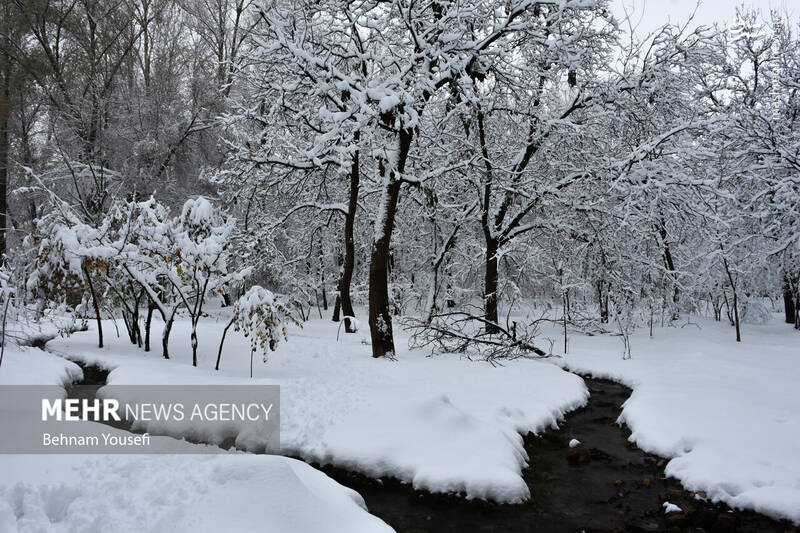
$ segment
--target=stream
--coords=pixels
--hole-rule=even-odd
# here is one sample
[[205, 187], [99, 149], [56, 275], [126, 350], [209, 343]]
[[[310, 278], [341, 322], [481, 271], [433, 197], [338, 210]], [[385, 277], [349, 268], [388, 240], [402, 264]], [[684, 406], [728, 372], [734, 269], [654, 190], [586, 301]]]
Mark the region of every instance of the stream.
[[[628, 440], [629, 430], [615, 422], [632, 390], [616, 382], [583, 376], [591, 395], [586, 406], [568, 414], [557, 430], [548, 430], [537, 436], [531, 433], [523, 438], [530, 465], [521, 473], [531, 492], [530, 502], [519, 504], [495, 504], [482, 501], [469, 501], [458, 495], [419, 491], [393, 478], [376, 479], [330, 465], [311, 464], [340, 483], [359, 492], [365, 500], [370, 513], [379, 517], [400, 533], [471, 532], [645, 532], [649, 531], [740, 532], [800, 532], [798, 528], [786, 521], [777, 521], [752, 511], [733, 510], [724, 504], [714, 504], [704, 499], [705, 494], [686, 491], [677, 480], [664, 476], [665, 459], [643, 452]], [[75, 361], [84, 371], [83, 381], [74, 384], [94, 387], [81, 393], [85, 397], [105, 384], [109, 371]], [[677, 505], [682, 511], [664, 514], [664, 501]], [[79, 397], [75, 388], [68, 388], [69, 397]], [[578, 439], [583, 444], [570, 448], [569, 441]], [[119, 429], [127, 429], [124, 425], [114, 424]]]

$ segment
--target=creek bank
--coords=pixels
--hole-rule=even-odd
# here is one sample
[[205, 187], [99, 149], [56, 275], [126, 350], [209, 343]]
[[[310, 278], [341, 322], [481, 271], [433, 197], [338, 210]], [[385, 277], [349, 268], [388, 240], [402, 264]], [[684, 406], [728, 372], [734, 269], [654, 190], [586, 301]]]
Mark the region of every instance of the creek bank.
[[[540, 435], [528, 434], [524, 439], [530, 466], [522, 472], [531, 493], [529, 502], [517, 505], [501, 505], [478, 501], [468, 501], [460, 496], [417, 491], [395, 479], [375, 479], [329, 465], [313, 465], [339, 482], [359, 492], [365, 500], [369, 510], [401, 533], [478, 532], [630, 532], [685, 531], [723, 533], [728, 532], [797, 532], [799, 528], [786, 521], [778, 521], [752, 511], [733, 510], [724, 504], [707, 501], [702, 493], [696, 494], [685, 490], [678, 481], [664, 475], [665, 459], [644, 452], [627, 440], [631, 432], [617, 424], [622, 405], [631, 393], [630, 389], [616, 382], [583, 376], [591, 395], [586, 406], [568, 414], [557, 430], [548, 430]], [[681, 510], [665, 514], [665, 502], [675, 505]], [[569, 447], [574, 438], [581, 443]]]
[[[570, 531], [603, 532], [689, 531], [718, 533], [733, 532], [800, 532], [797, 527], [786, 521], [778, 521], [752, 511], [733, 510], [724, 504], [707, 501], [704, 494], [685, 491], [678, 481], [664, 475], [665, 459], [644, 452], [628, 441], [629, 431], [616, 423], [625, 400], [630, 396], [631, 390], [616, 382], [583, 376], [591, 395], [585, 406], [567, 415], [558, 430], [548, 430], [540, 435], [528, 434], [524, 441], [530, 464], [522, 473], [532, 497], [527, 503], [512, 505], [468, 500], [457, 494], [444, 494], [415, 490], [408, 484], [392, 478], [377, 479], [330, 465], [311, 464], [340, 483], [361, 493], [370, 511], [401, 533], [474, 532], [565, 532]], [[81, 397], [91, 398], [105, 384], [109, 370], [75, 361], [83, 369], [84, 379], [74, 385], [91, 386], [67, 391], [81, 390]], [[665, 513], [665, 503], [679, 507], [679, 511]], [[130, 424], [124, 422], [112, 424], [119, 429], [130, 430]]]

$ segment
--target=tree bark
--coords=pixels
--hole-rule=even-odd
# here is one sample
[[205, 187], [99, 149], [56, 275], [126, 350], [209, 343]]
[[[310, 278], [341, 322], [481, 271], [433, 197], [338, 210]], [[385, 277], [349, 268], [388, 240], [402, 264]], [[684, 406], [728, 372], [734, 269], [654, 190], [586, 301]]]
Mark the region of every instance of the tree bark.
[[[348, 210], [345, 219], [345, 255], [343, 267], [338, 289], [342, 315], [355, 317], [351, 299], [350, 292], [355, 260], [354, 227], [357, 209], [360, 179], [359, 152], [355, 152], [351, 166]], [[345, 320], [345, 332], [352, 333], [355, 329], [351, 320]], [[335, 321], [338, 314], [334, 313]], [[356, 143], [359, 137], [356, 135]]]
[[137, 339], [134, 322], [133, 315], [124, 309], [122, 312], [123, 321], [126, 328], [126, 331], [129, 337], [130, 342], [135, 345], [137, 343]]
[[734, 326], [735, 324], [732, 311], [727, 296], [727, 292], [723, 287], [723, 298], [726, 310], [726, 316], [729, 322], [730, 326]]
[[609, 317], [608, 294], [603, 291], [604, 281], [601, 279], [597, 281], [598, 300], [600, 311], [600, 319], [601, 323], [609, 323]]
[[432, 278], [429, 286], [429, 290], [425, 305], [426, 321], [430, 324], [436, 311], [436, 297], [439, 278], [438, 268], [434, 268], [431, 276]]
[[192, 332], [190, 336], [192, 344], [192, 366], [197, 366], [197, 323], [200, 317], [199, 314], [196, 320], [193, 316], [192, 319]]
[[795, 293], [795, 321], [794, 328], [800, 330], [800, 292]]
[[226, 337], [228, 331], [230, 327], [234, 324], [235, 318], [231, 318], [231, 319], [228, 323], [224, 329], [222, 337], [220, 343], [218, 352], [218, 356], [216, 362], [215, 369], [217, 372], [220, 368], [221, 359], [223, 347]]
[[376, 229], [379, 237], [373, 242], [369, 275], [369, 321], [372, 343], [373, 357], [392, 356], [395, 350], [393, 339], [392, 320], [390, 312], [390, 303], [388, 289], [388, 276], [390, 241], [401, 183], [395, 180], [389, 180], [384, 189], [384, 202], [385, 212]]
[[413, 137], [413, 130], [406, 128], [400, 130], [398, 141], [397, 164], [395, 169], [383, 168], [384, 180], [381, 205], [382, 209], [375, 227], [375, 237], [372, 246], [369, 276], [369, 324], [371, 333], [373, 357], [393, 356], [395, 349], [393, 339], [392, 322], [388, 289], [388, 274], [390, 251], [390, 244], [401, 186], [400, 176], [402, 175]]
[[715, 321], [721, 321], [722, 303], [718, 299], [717, 300], [711, 292], [709, 295], [710, 301], [713, 309]]
[[97, 325], [98, 329], [98, 347], [103, 349], [103, 335], [102, 324], [98, 300], [96, 294], [92, 281], [87, 268], [83, 266], [83, 270], [87, 280], [89, 286], [95, 312]]
[[485, 259], [486, 263], [484, 284], [485, 290], [485, 318], [487, 322], [486, 327], [487, 333], [497, 333], [499, 330], [497, 326], [498, 320], [498, 261], [497, 257], [498, 247], [498, 243], [496, 239], [486, 236], [486, 255]]
[[[126, 324], [128, 327], [128, 331], [131, 342], [139, 347], [142, 347], [142, 336], [139, 324], [139, 305], [141, 297], [145, 294], [143, 290], [141, 293], [135, 296], [129, 318], [130, 324], [126, 319]], [[131, 290], [134, 295], [135, 291], [131, 283]], [[125, 315], [124, 311], [122, 315]]]
[[661, 241], [664, 251], [664, 263], [667, 270], [673, 279], [674, 285], [672, 298], [673, 302], [672, 319], [678, 319], [679, 317], [678, 308], [680, 296], [680, 290], [678, 284], [678, 278], [673, 257], [667, 238], [668, 236], [665, 224], [663, 220], [661, 220], [659, 228], [659, 233], [661, 237]]
[[337, 322], [341, 321], [340, 320], [341, 298], [341, 296], [337, 290], [332, 317], [332, 321]]
[[[6, 252], [8, 211], [7, 196], [9, 152], [9, 128], [11, 72], [11, 61], [6, 52], [8, 42], [5, 41], [0, 49], [0, 63], [2, 83], [0, 90], [0, 261], [1, 263]], [[8, 39], [3, 37], [4, 41]]]
[[723, 264], [730, 283], [733, 295], [733, 303], [732, 301], [733, 308], [734, 322], [736, 333], [736, 341], [741, 343], [741, 334], [738, 307], [738, 295], [735, 282], [731, 272], [726, 258], [723, 255]]
[[162, 331], [162, 354], [165, 359], [169, 359], [169, 350], [168, 348], [169, 338], [176, 313], [178, 309], [178, 306], [175, 306], [169, 318], [165, 322], [164, 327]]
[[785, 314], [785, 322], [789, 324], [795, 324], [796, 316], [796, 311], [794, 303], [794, 296], [789, 285], [788, 280], [785, 283], [783, 293], [784, 304]]
[[145, 330], [144, 349], [145, 353], [150, 351], [150, 338], [152, 318], [155, 307], [152, 302], [153, 301], [148, 300], [148, 310], [145, 323]]
[[192, 325], [192, 329], [190, 337], [191, 341], [192, 351], [192, 363], [194, 367], [197, 367], [197, 350], [198, 346], [197, 329], [197, 324], [193, 320]]
[[486, 139], [483, 112], [479, 109], [477, 113], [478, 138], [485, 167], [483, 198], [483, 207], [481, 215], [481, 224], [486, 246], [485, 261], [484, 292], [484, 315], [487, 333], [496, 333], [500, 330], [497, 325], [498, 321], [497, 299], [498, 281], [498, 266], [497, 253], [499, 249], [499, 242], [494, 232], [504, 216], [505, 208], [501, 206], [492, 222], [491, 215], [491, 204], [493, 180], [493, 168], [490, 162]]
[[736, 342], [741, 342], [741, 338], [740, 323], [738, 309], [738, 296], [735, 287], [733, 287], [733, 308], [735, 321], [736, 337]]

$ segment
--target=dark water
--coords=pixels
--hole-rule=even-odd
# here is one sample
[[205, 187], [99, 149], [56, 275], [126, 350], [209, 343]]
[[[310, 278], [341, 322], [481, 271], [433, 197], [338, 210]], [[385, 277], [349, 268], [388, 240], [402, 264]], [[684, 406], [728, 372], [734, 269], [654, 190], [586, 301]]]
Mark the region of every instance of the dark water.
[[[676, 480], [665, 478], [663, 470], [665, 460], [643, 452], [627, 441], [628, 431], [616, 424], [623, 403], [630, 395], [631, 390], [613, 381], [584, 378], [591, 393], [588, 405], [568, 415], [557, 431], [548, 431], [540, 436], [529, 435], [524, 438], [531, 465], [522, 474], [533, 496], [527, 504], [501, 505], [478, 501], [468, 501], [457, 495], [444, 495], [418, 491], [394, 479], [376, 479], [328, 465], [314, 465], [344, 485], [353, 488], [363, 496], [371, 513], [381, 518], [400, 533], [543, 532], [608, 532], [685, 531], [704, 532], [799, 532], [790, 523], [776, 521], [754, 512], [733, 510], [722, 504], [713, 504], [697, 498], [705, 495], [686, 492]], [[78, 385], [91, 385], [98, 388], [105, 383], [108, 371], [92, 366], [83, 366], [84, 380]], [[678, 505], [683, 512], [665, 514], [662, 505], [665, 500]], [[570, 449], [568, 443], [573, 437], [582, 442], [580, 446]]]

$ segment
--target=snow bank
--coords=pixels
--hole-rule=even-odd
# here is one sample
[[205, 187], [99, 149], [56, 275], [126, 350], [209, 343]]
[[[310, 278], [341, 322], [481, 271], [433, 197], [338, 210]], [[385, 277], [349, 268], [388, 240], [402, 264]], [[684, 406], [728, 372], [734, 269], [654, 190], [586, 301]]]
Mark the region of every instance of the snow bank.
[[447, 396], [440, 396], [410, 404], [388, 405], [382, 414], [389, 423], [383, 424], [376, 420], [373, 413], [365, 411], [327, 432], [325, 444], [335, 463], [365, 472], [374, 477], [388, 475], [411, 481], [414, 487], [432, 491], [466, 493], [469, 498], [492, 499], [509, 502], [521, 502], [530, 496], [527, 486], [519, 475], [527, 457], [522, 444], [522, 438], [516, 431], [504, 431], [498, 427], [485, 423], [454, 405]]
[[632, 338], [633, 358], [627, 361], [621, 360], [621, 343], [617, 338], [572, 336], [569, 353], [561, 362], [573, 370], [620, 381], [633, 388], [634, 392], [625, 404], [620, 420], [632, 430], [631, 440], [643, 449], [670, 458], [665, 473], [678, 478], [689, 490], [704, 491], [712, 499], [800, 523], [800, 381], [800, 334], [776, 319], [769, 324], [745, 326], [742, 343], [736, 343], [731, 328], [723, 323], [701, 321], [702, 330], [693, 325], [675, 328], [657, 329], [653, 340], [643, 331]]
[[[520, 474], [527, 460], [519, 433], [538, 432], [555, 425], [566, 412], [584, 404], [589, 394], [581, 378], [539, 361], [519, 360], [497, 367], [452, 356], [426, 357], [427, 353], [399, 349], [398, 360], [373, 359], [358, 335], [341, 334], [341, 342], [336, 342], [337, 324], [324, 319], [307, 322], [301, 330], [291, 326], [287, 343], [280, 345], [267, 364], [255, 367], [255, 380], [249, 380], [250, 343], [239, 333], [228, 332], [221, 372], [213, 372], [217, 345], [228, 317], [204, 321], [200, 330], [199, 368], [191, 368], [188, 321], [175, 322], [171, 342], [172, 360], [165, 361], [156, 353], [146, 354], [123, 339], [108, 339], [108, 347], [98, 351], [92, 331], [50, 343], [49, 349], [114, 369], [109, 376], [110, 384], [211, 383], [260, 383], [281, 385], [281, 444], [284, 452], [315, 462], [336, 464], [374, 476], [393, 476], [418, 488], [438, 492], [460, 492], [467, 497], [514, 503], [529, 498], [528, 490]], [[403, 337], [396, 339], [398, 349], [405, 344]]]
[[[98, 533], [148, 532], [159, 533], [166, 531], [217, 533], [221, 531], [252, 532], [260, 531], [322, 533], [333, 531], [362, 532], [392, 532], [386, 524], [365, 512], [363, 500], [357, 493], [340, 485], [322, 473], [299, 461], [281, 457], [231, 454], [208, 456], [14, 456], [14, 465], [0, 483], [0, 531], [11, 533], [36, 531]], [[9, 462], [10, 456], [0, 457], [0, 462]]]
[[0, 371], [0, 385], [20, 384], [33, 385], [65, 385], [83, 378], [83, 374], [79, 366], [64, 359], [34, 348], [22, 348], [10, 343], [6, 346]]
[[[110, 532], [214, 532], [227, 531], [248, 532], [265, 531], [288, 532], [388, 532], [392, 530], [379, 519], [368, 514], [362, 497], [302, 462], [284, 457], [215, 452], [211, 455], [165, 455], [153, 456], [131, 455], [0, 455], [0, 533], [63, 532], [99, 533]], [[67, 360], [37, 349], [21, 349], [11, 345], [6, 348], [0, 372], [0, 386], [10, 384], [63, 385], [83, 377], [80, 368]], [[81, 434], [126, 433], [106, 426], [89, 422], [78, 422]], [[194, 447], [199, 453], [212, 452], [210, 448], [164, 437], [152, 437], [174, 447]], [[3, 405], [0, 409], [20, 410], [19, 406]]]

